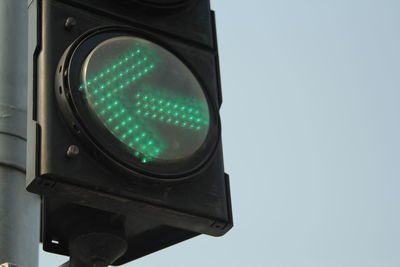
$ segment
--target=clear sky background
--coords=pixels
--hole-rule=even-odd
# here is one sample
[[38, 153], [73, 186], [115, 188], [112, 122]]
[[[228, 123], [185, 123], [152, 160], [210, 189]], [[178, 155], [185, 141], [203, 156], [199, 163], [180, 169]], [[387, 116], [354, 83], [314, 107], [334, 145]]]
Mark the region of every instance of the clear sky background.
[[[245, 0], [213, 0], [212, 5], [217, 14], [224, 101], [222, 113], [226, 171], [230, 173], [234, 211], [235, 227], [224, 238], [202, 236], [156, 253], [126, 265], [128, 267], [245, 267], [400, 267], [400, 19], [400, 0]], [[41, 252], [40, 267], [59, 266], [66, 258]]]

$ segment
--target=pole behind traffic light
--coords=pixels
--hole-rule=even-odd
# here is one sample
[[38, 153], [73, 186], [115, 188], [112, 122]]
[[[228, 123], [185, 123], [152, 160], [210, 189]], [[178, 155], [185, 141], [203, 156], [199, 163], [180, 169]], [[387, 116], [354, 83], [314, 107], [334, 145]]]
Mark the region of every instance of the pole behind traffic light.
[[27, 61], [27, 43], [28, 34], [27, 27], [28, 23], [27, 0], [0, 0], [0, 7], [0, 263], [11, 262], [26, 267], [38, 267], [38, 262], [40, 199], [37, 195], [31, 194], [25, 191], [26, 124]]

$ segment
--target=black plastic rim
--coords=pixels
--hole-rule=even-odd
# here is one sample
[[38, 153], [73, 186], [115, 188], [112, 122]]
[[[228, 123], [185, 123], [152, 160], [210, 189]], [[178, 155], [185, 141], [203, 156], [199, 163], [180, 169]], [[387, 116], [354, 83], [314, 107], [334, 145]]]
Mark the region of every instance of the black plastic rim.
[[[72, 129], [84, 143], [90, 146], [95, 153], [110, 162], [114, 163], [113, 165], [131, 173], [140, 173], [150, 178], [173, 180], [188, 178], [208, 163], [214, 152], [220, 139], [220, 125], [218, 112], [214, 102], [210, 101], [209, 93], [199, 77], [186, 61], [170, 48], [148, 34], [144, 34], [131, 29], [121, 28], [105, 28], [83, 36], [67, 49], [61, 61], [60, 71], [57, 71], [57, 76], [62, 78], [56, 79], [56, 91], [61, 100], [60, 107], [68, 123]], [[205, 97], [207, 101], [210, 113], [210, 124], [209, 131], [205, 140], [201, 147], [191, 156], [184, 160], [170, 161], [164, 164], [159, 162], [149, 163], [144, 164], [139, 161], [132, 161], [132, 153], [120, 148], [120, 142], [105, 127], [98, 119], [92, 116], [79, 90], [79, 75], [82, 64], [91, 51], [98, 45], [106, 40], [121, 36], [127, 36], [138, 37], [147, 40], [164, 48], [175, 56], [190, 70], [201, 86]], [[107, 140], [105, 143], [100, 140]]]

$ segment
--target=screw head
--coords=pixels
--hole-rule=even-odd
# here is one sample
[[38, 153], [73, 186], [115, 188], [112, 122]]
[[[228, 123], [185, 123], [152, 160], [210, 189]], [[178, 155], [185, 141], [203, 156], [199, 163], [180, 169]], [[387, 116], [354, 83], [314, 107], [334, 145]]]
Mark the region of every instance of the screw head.
[[80, 151], [79, 152], [79, 147], [75, 145], [70, 145], [67, 150], [67, 156], [70, 158], [74, 158], [78, 156]]
[[76, 19], [72, 17], [68, 17], [66, 20], [64, 25], [66, 30], [69, 31], [73, 29], [76, 25], [77, 23]]

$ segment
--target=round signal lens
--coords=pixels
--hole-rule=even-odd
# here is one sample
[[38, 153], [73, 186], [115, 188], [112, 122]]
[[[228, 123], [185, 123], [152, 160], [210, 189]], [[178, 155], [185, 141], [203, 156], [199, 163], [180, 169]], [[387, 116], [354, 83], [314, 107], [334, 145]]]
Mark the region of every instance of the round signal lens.
[[211, 116], [209, 106], [201, 85], [193, 74], [181, 60], [170, 52], [157, 44], [141, 38], [130, 36], [118, 36], [104, 41], [97, 45], [86, 57], [81, 68], [79, 89], [90, 114], [117, 140], [117, 144], [130, 154], [133, 162], [138, 161], [142, 164], [183, 160], [193, 155], [203, 146], [209, 132]]

